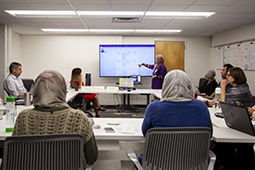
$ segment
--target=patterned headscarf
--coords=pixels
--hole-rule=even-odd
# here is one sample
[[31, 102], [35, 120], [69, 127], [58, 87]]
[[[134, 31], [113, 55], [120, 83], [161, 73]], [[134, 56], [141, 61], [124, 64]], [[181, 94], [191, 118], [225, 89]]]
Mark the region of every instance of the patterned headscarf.
[[34, 104], [35, 109], [43, 110], [48, 111], [60, 110], [66, 108], [68, 108], [68, 104], [66, 102], [66, 85], [65, 81], [63, 77], [59, 72], [51, 70], [47, 70], [43, 72], [36, 78], [33, 92]]
[[165, 76], [162, 88], [162, 100], [160, 101], [171, 101], [175, 102], [188, 101], [192, 100], [194, 98], [194, 94], [192, 86], [192, 83], [186, 73], [180, 70], [173, 70], [169, 72]]
[[155, 64], [153, 69], [152, 72], [155, 72], [153, 71], [164, 64], [164, 59], [162, 55], [157, 55], [156, 58], [156, 64]]

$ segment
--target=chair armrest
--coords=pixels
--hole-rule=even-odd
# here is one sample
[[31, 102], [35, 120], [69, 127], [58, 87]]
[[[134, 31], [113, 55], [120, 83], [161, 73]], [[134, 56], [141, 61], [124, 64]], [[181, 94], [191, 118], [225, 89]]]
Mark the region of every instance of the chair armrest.
[[208, 166], [208, 170], [213, 170], [214, 169], [214, 165], [216, 160], [216, 156], [210, 149], [209, 151], [209, 155], [210, 161]]
[[138, 170], [143, 170], [143, 168], [140, 163], [133, 149], [127, 149], [126, 153], [130, 160], [137, 166]]
[[86, 164], [86, 169], [84, 170], [92, 170], [92, 169], [94, 165], [95, 164]]

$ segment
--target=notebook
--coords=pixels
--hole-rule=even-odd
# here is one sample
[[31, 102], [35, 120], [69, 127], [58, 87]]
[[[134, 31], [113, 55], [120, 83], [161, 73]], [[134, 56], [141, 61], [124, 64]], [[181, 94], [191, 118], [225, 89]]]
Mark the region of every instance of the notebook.
[[134, 87], [134, 83], [133, 78], [119, 78], [119, 87], [132, 88]]
[[254, 126], [253, 125], [247, 109], [246, 107], [240, 106], [235, 105], [222, 102], [220, 102], [221, 107], [224, 117], [226, 125], [231, 128], [242, 132], [250, 135], [255, 136]]

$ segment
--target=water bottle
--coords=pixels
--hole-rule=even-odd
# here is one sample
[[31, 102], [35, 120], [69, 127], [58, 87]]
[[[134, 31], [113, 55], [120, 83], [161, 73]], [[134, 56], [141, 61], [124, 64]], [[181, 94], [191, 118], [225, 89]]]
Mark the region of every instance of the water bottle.
[[4, 119], [3, 118], [3, 111], [4, 109], [3, 104], [0, 100], [0, 120]]
[[221, 88], [219, 87], [218, 86], [215, 90], [215, 111], [217, 112], [221, 112], [220, 104], [219, 103], [221, 99]]
[[6, 132], [12, 132], [14, 127], [15, 119], [15, 96], [14, 98], [11, 94], [10, 96], [6, 98]]
[[85, 81], [86, 79], [85, 83], [85, 86], [91, 86], [91, 74], [90, 73], [86, 73], [85, 76]]

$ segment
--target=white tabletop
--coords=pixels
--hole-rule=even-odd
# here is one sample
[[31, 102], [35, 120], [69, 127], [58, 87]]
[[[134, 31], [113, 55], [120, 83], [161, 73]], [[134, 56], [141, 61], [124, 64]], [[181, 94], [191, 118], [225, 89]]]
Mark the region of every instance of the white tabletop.
[[113, 94], [152, 94], [159, 98], [161, 98], [161, 90], [157, 89], [143, 89], [129, 90], [131, 91], [125, 90], [117, 90], [119, 91], [109, 90], [105, 89], [101, 90], [95, 88], [94, 90], [88, 90], [83, 88], [76, 91], [73, 89], [69, 89], [66, 96], [66, 101], [68, 101], [77, 95], [77, 94], [82, 93], [96, 93]]
[[217, 117], [214, 115], [215, 111], [216, 110], [212, 107], [213, 108], [209, 108], [211, 118], [213, 125], [213, 140], [217, 142], [221, 142], [240, 143], [255, 143], [255, 137], [227, 127], [227, 126], [224, 119], [222, 118]]
[[[144, 138], [141, 131], [141, 127], [143, 119], [141, 118], [93, 118], [95, 124], [102, 126], [100, 127], [102, 128], [98, 129], [93, 128], [94, 133], [97, 140], [144, 140]], [[214, 114], [215, 110], [214, 108], [209, 108], [211, 118], [213, 125], [213, 135], [212, 140], [219, 142], [243, 143], [255, 143], [255, 137], [238, 131], [230, 128], [226, 126], [224, 119], [216, 117]], [[3, 119], [4, 120], [0, 120], [0, 140], [4, 140], [7, 136], [11, 136], [11, 133], [9, 133], [5, 132], [5, 115]], [[135, 133], [133, 134], [125, 134], [121, 133], [123, 126], [134, 126], [135, 128]], [[17, 106], [17, 112], [19, 113], [21, 110], [26, 109], [33, 108], [32, 104], [31, 106]], [[106, 133], [103, 128], [105, 127], [112, 127], [115, 131], [115, 133]], [[120, 122], [120, 124], [118, 125], [108, 125], [109, 122]]]
[[[143, 120], [142, 118], [93, 118], [95, 124], [92, 126], [95, 127], [95, 125], [100, 125], [101, 127], [102, 128], [98, 129], [93, 128], [94, 133], [97, 140], [143, 140], [145, 139], [141, 131], [141, 127]], [[134, 126], [135, 128], [135, 133], [133, 134], [124, 134], [120, 131], [122, 130], [123, 126]], [[104, 131], [104, 127], [111, 127], [116, 131], [113, 133], [107, 133]], [[117, 123], [121, 123], [118, 125], [108, 125], [109, 122]]]

